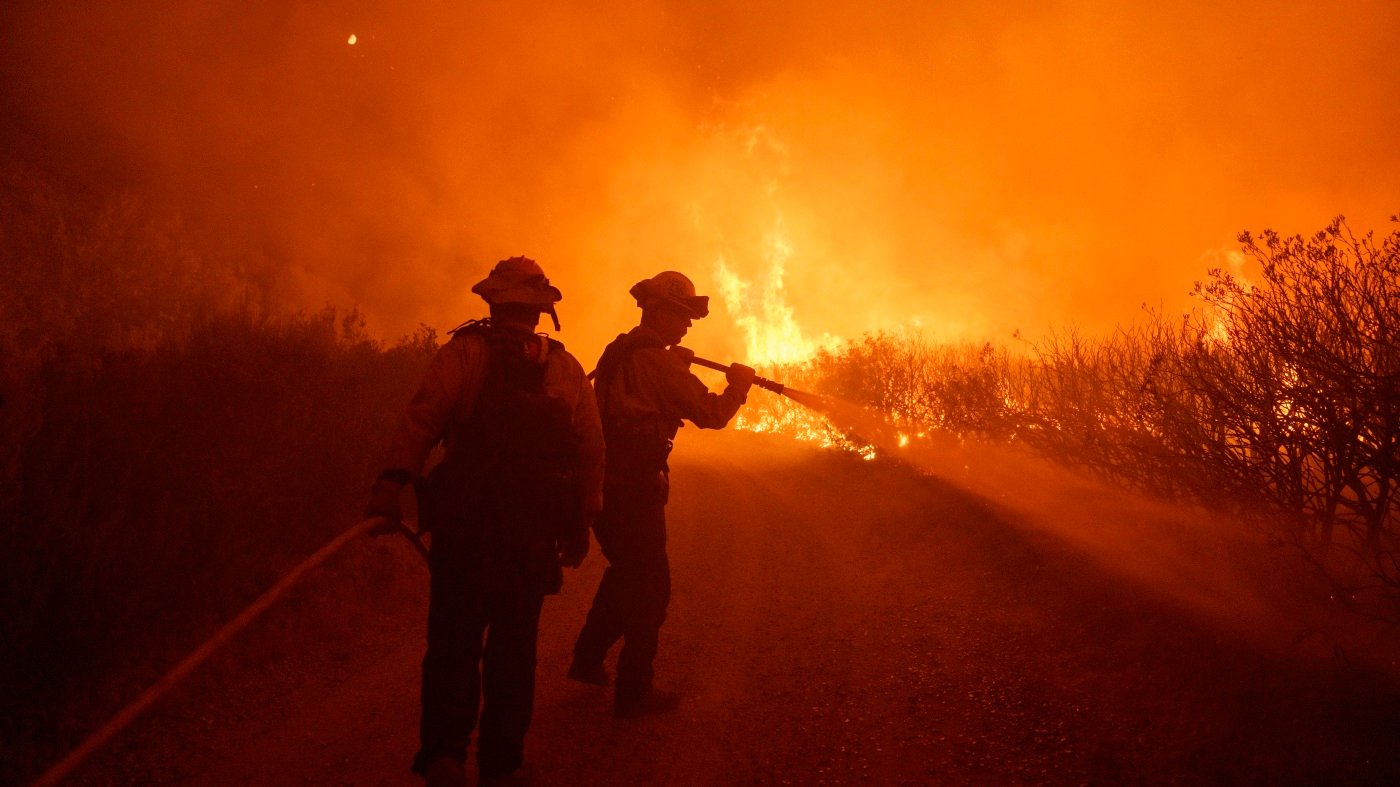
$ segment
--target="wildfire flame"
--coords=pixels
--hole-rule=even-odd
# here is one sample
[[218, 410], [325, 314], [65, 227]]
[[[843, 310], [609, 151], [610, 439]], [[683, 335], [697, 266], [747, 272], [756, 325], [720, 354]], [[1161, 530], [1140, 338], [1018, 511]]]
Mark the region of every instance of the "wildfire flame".
[[[838, 344], [839, 340], [829, 334], [823, 334], [820, 340], [809, 338], [800, 328], [784, 287], [787, 263], [794, 256], [794, 248], [785, 231], [780, 214], [772, 230], [763, 239], [763, 265], [758, 276], [748, 280], [738, 274], [727, 255], [721, 253], [716, 260], [715, 275], [721, 297], [728, 311], [745, 336], [747, 363], [763, 369], [786, 367], [791, 371], [813, 358], [820, 349]], [[736, 418], [736, 428], [757, 432], [781, 434], [825, 448], [852, 452], [867, 460], [874, 460], [878, 454], [875, 444], [847, 434], [815, 410], [786, 399], [771, 399]], [[908, 445], [908, 437], [900, 434], [899, 447]]]
[[[1222, 268], [1228, 272], [1230, 276], [1242, 285], [1246, 293], [1251, 292], [1256, 286], [1244, 272], [1245, 262], [1245, 256], [1237, 250], [1225, 250], [1218, 256], [1223, 256], [1225, 264]], [[1209, 325], [1206, 337], [1208, 341], [1218, 344], [1229, 344], [1231, 340], [1231, 327], [1225, 314], [1218, 309], [1206, 315]], [[1233, 302], [1233, 298], [1227, 298], [1227, 305]]]
[[836, 428], [824, 417], [802, 407], [788, 403], [769, 402], [767, 406], [752, 412], [741, 412], [735, 419], [735, 428], [760, 433], [781, 434], [803, 442], [812, 443], [821, 448], [852, 452], [866, 460], [874, 460], [878, 455], [877, 447], [869, 443], [851, 438]]
[[807, 338], [798, 325], [792, 308], [787, 301], [784, 286], [786, 266], [794, 251], [779, 216], [775, 229], [765, 237], [763, 273], [753, 280], [746, 280], [736, 272], [725, 255], [721, 253], [716, 262], [716, 278], [722, 299], [735, 322], [744, 333], [746, 341], [746, 359], [750, 365], [767, 367], [799, 363], [810, 359], [821, 347], [836, 342], [830, 335], [824, 335], [821, 341]]

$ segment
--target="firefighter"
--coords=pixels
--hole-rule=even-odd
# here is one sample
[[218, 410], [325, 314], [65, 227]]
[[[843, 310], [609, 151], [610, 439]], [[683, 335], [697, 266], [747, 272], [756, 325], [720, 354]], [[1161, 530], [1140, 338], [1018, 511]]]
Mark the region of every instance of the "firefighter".
[[466, 784], [464, 765], [470, 738], [479, 721], [477, 761], [481, 784], [516, 784], [529, 780], [522, 749], [532, 714], [538, 625], [543, 597], [561, 590], [562, 566], [577, 567], [588, 553], [590, 523], [602, 506], [603, 437], [594, 393], [578, 361], [559, 343], [535, 332], [541, 313], [548, 313], [559, 328], [554, 306], [562, 297], [533, 259], [514, 257], [499, 262], [485, 279], [471, 289], [489, 304], [490, 318], [460, 325], [437, 353], [391, 440], [387, 467], [374, 484], [365, 515], [399, 521], [401, 487], [417, 478], [433, 445], [443, 442], [443, 459], [419, 485], [419, 525], [431, 531], [430, 592], [426, 652], [422, 665], [420, 747], [412, 768], [431, 785]]
[[694, 284], [680, 272], [666, 271], [636, 284], [629, 292], [642, 310], [640, 324], [608, 345], [599, 360], [594, 381], [607, 447], [604, 507], [593, 528], [608, 564], [577, 642], [568, 676], [584, 683], [607, 685], [609, 677], [602, 664], [610, 648], [621, 639], [614, 692], [616, 717], [631, 718], [671, 710], [679, 704], [679, 694], [653, 687], [653, 665], [671, 591], [666, 541], [665, 505], [669, 494], [668, 457], [676, 434], [684, 419], [701, 428], [723, 429], [743, 404], [754, 379], [754, 369], [734, 363], [728, 370], [726, 390], [714, 395], [689, 369], [689, 358], [677, 346], [695, 320], [708, 315], [708, 297], [696, 295]]

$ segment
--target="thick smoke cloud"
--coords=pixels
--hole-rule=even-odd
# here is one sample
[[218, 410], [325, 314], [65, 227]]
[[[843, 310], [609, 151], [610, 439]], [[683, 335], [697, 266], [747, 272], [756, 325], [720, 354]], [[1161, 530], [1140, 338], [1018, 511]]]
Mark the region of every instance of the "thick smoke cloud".
[[[1240, 229], [1310, 232], [1343, 212], [1358, 226], [1380, 228], [1400, 204], [1400, 57], [1400, 7], [1393, 3], [1145, 3], [1131, 10], [1090, 2], [889, 4], [616, 2], [610, 5], [515, 2], [240, 3], [204, 0], [180, 3], [24, 2], [3, 9], [5, 145], [79, 190], [129, 189], [172, 203], [224, 253], [258, 254], [283, 270], [292, 299], [306, 306], [359, 303], [376, 329], [393, 337], [423, 322], [444, 328], [482, 311], [467, 289], [497, 258], [522, 253], [538, 258], [565, 292], [563, 337], [586, 360], [635, 317], [625, 289], [637, 279], [669, 266], [690, 272], [704, 291], [719, 295], [721, 264], [747, 281], [746, 300], [756, 310], [766, 288], [809, 339], [917, 324], [939, 338], [997, 339], [1073, 323], [1097, 330], [1134, 317], [1142, 302], [1184, 309], [1191, 283], [1224, 259]], [[718, 307], [691, 344], [712, 354], [741, 356], [745, 347], [735, 314]]]

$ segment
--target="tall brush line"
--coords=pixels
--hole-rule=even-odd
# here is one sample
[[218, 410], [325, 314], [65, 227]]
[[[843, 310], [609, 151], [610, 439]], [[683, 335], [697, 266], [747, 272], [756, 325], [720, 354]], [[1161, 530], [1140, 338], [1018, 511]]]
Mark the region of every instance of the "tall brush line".
[[[1016, 354], [995, 345], [940, 346], [908, 334], [879, 334], [819, 353], [812, 362], [776, 372], [784, 381], [868, 408], [836, 422], [843, 430], [859, 420], [913, 431], [938, 430], [962, 437], [1022, 443], [1049, 457], [1156, 496], [1201, 502], [1255, 515], [1276, 539], [1293, 543], [1335, 583], [1339, 598], [1364, 604], [1368, 613], [1400, 621], [1400, 472], [1400, 299], [1400, 229], [1382, 239], [1354, 235], [1340, 219], [1312, 237], [1242, 236], [1245, 252], [1260, 264], [1260, 281], [1251, 283], [1219, 270], [1197, 289], [1203, 308], [1180, 318], [1149, 312], [1145, 320], [1099, 338], [1064, 329]], [[785, 424], [793, 414], [767, 399], [753, 402], [748, 417], [757, 423]]]
[[22, 445], [18, 491], [0, 535], [0, 640], [7, 643], [0, 655], [0, 781], [17, 780], [25, 766], [51, 759], [185, 654], [226, 619], [334, 534], [335, 524], [352, 516], [373, 475], [389, 430], [437, 345], [430, 331], [388, 347], [365, 338], [358, 316], [326, 312], [275, 319], [239, 314], [212, 317], [188, 333], [143, 349], [103, 353], [81, 368], [51, 366], [45, 375], [42, 423]]

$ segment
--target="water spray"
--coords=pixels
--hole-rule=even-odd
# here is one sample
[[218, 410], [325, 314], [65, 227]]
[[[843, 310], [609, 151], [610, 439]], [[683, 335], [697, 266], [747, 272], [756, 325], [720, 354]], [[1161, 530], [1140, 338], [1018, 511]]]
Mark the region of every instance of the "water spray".
[[[886, 450], [897, 441], [895, 429], [886, 417], [872, 413], [869, 409], [838, 398], [794, 389], [784, 384], [761, 377], [755, 376], [754, 385], [781, 395], [808, 409], [820, 414], [838, 429], [849, 437], [879, 445]], [[692, 364], [728, 373], [732, 366], [696, 356], [692, 350], [676, 345], [670, 349]]]

